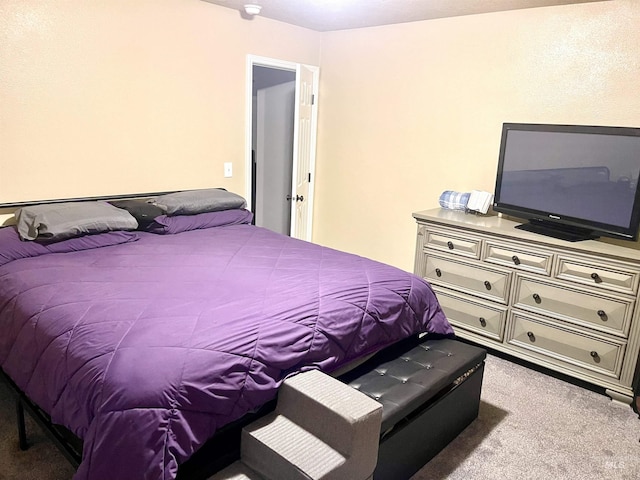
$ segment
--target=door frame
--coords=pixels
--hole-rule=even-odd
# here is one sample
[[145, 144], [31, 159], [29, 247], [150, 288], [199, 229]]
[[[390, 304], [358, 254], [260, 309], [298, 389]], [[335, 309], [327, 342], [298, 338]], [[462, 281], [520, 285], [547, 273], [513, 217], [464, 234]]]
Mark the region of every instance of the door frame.
[[[280, 69], [295, 72], [296, 76], [296, 86], [298, 85], [300, 68], [303, 64], [248, 54], [246, 64], [246, 103], [245, 148], [245, 194], [247, 205], [252, 206], [253, 161], [252, 157], [253, 95], [253, 66], [259, 66]], [[308, 65], [304, 66], [313, 71], [313, 95], [316, 100], [312, 112], [310, 132], [310, 158], [309, 167], [311, 178], [307, 202], [309, 217], [306, 234], [304, 240], [311, 241], [312, 235], [313, 212], [315, 183], [315, 171], [317, 136], [317, 121], [318, 111], [317, 106], [319, 74], [319, 67]], [[298, 118], [296, 104], [296, 114], [294, 120], [294, 151], [297, 140], [295, 132], [299, 131]], [[299, 94], [296, 87], [296, 100]]]

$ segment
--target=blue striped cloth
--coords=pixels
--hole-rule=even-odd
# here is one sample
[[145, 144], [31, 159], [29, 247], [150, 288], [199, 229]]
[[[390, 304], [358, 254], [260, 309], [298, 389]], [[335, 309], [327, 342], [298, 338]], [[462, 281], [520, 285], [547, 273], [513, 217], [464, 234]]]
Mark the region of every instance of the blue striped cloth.
[[456, 210], [465, 210], [469, 200], [470, 193], [468, 192], [444, 191], [439, 198], [439, 203], [442, 208]]

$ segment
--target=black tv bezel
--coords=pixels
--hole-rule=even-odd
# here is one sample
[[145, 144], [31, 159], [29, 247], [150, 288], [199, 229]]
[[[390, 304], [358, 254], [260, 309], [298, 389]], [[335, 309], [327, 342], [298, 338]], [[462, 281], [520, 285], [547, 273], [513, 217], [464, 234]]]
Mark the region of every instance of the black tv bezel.
[[[494, 195], [493, 210], [510, 216], [526, 220], [533, 224], [539, 224], [552, 229], [558, 229], [561, 234], [555, 235], [550, 231], [549, 235], [570, 240], [592, 239], [604, 236], [632, 241], [637, 240], [640, 223], [640, 181], [637, 182], [633, 207], [629, 225], [624, 227], [596, 222], [591, 220], [561, 215], [555, 212], [547, 212], [502, 202], [500, 196], [507, 136], [510, 130], [541, 132], [581, 133], [622, 136], [631, 136], [640, 137], [640, 128], [631, 127], [581, 125], [555, 124], [521, 123], [503, 123], [496, 179]], [[567, 230], [569, 235], [576, 238], [563, 237], [562, 230]], [[525, 224], [520, 228], [529, 229]]]

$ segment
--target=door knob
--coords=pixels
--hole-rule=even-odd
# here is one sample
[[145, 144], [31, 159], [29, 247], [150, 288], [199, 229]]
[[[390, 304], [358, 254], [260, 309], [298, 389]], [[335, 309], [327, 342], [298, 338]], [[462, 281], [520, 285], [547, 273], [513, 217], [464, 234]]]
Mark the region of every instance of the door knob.
[[297, 195], [296, 197], [296, 201], [302, 201], [304, 200], [304, 196], [300, 195]]
[[286, 198], [287, 202], [288, 201], [294, 200], [295, 202], [295, 197], [290, 196], [292, 195], [287, 195]]

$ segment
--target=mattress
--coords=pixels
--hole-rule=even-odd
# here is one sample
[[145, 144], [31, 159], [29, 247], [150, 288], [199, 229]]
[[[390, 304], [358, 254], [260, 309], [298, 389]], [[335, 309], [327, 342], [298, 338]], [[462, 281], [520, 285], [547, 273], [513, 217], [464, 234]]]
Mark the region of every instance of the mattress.
[[28, 397], [50, 415], [53, 423], [63, 425], [84, 441], [82, 461], [73, 480], [174, 479], [179, 466], [222, 427], [275, 398], [280, 383], [290, 375], [315, 367], [329, 373], [415, 333], [450, 336], [453, 332], [428, 284], [421, 278], [385, 264], [285, 236], [251, 225], [230, 225], [166, 235], [139, 232], [137, 241], [68, 253], [54, 253], [15, 260], [0, 267], [0, 367]]

